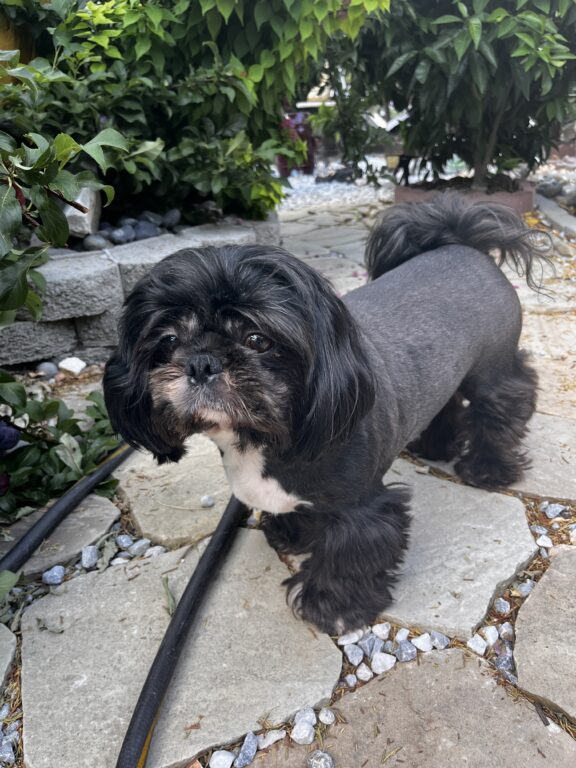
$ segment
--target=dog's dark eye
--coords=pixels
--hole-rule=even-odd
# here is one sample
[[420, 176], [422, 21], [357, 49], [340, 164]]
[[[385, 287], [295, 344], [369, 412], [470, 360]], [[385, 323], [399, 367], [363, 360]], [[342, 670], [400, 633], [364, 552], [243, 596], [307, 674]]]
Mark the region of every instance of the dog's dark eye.
[[160, 342], [163, 346], [168, 347], [173, 346], [177, 343], [178, 339], [177, 336], [173, 335], [164, 335], [160, 340]]
[[252, 333], [247, 336], [244, 342], [244, 346], [258, 352], [264, 352], [268, 350], [272, 347], [273, 343], [270, 339], [261, 334], [257, 333]]

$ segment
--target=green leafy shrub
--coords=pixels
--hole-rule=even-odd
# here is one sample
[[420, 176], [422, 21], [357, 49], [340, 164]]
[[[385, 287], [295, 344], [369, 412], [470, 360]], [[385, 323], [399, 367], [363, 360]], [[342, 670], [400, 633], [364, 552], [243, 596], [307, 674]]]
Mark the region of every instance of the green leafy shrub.
[[[24, 443], [10, 451], [0, 451], [0, 522], [10, 522], [58, 497], [73, 484], [94, 469], [105, 456], [118, 445], [118, 439], [112, 431], [101, 393], [94, 392], [87, 397], [91, 404], [85, 413], [93, 422], [88, 428], [79, 421], [63, 401], [55, 399], [41, 401], [28, 399], [25, 388], [7, 373], [0, 371], [0, 446], [3, 435], [10, 429], [18, 432], [18, 439]], [[110, 479], [98, 486], [96, 493], [111, 495], [117, 482]]]
[[[52, 139], [33, 132], [25, 135], [20, 145], [8, 134], [0, 132], [0, 325], [12, 323], [19, 308], [25, 306], [36, 320], [41, 316], [41, 294], [44, 284], [42, 276], [35, 268], [46, 261], [48, 246], [66, 244], [69, 235], [68, 224], [61, 207], [64, 202], [73, 203], [82, 186], [102, 190], [110, 202], [113, 198], [113, 189], [100, 181], [91, 171], [72, 172], [66, 167], [80, 156], [86, 156], [103, 171], [108, 165], [107, 151], [112, 147], [117, 153], [126, 150], [124, 138], [114, 129], [108, 127], [82, 145], [66, 134], [60, 132]], [[91, 471], [118, 442], [109, 422], [101, 395], [93, 392], [87, 414], [93, 421], [89, 428], [83, 428], [70, 409], [60, 400], [39, 401], [28, 397], [25, 388], [8, 373], [0, 370], [0, 522], [10, 522], [59, 495], [85, 474]], [[37, 234], [40, 245], [32, 247], [18, 246], [25, 224]], [[111, 492], [114, 481], [99, 485], [98, 492]]]
[[138, 207], [141, 198], [146, 208], [179, 204], [188, 207], [209, 198], [227, 210], [261, 217], [282, 198], [282, 184], [271, 175], [271, 164], [277, 153], [292, 157], [300, 150], [283, 136], [280, 128], [283, 105], [289, 103], [310, 61], [319, 58], [329, 37], [341, 29], [351, 36], [357, 34], [368, 11], [387, 7], [389, 0], [260, 0], [251, 3], [244, 0], [172, 0], [144, 3], [139, 0], [111, 0], [103, 2], [12, 0], [5, 10], [16, 22], [34, 25], [38, 57], [25, 68], [14, 68], [8, 73], [18, 81], [36, 85], [23, 93], [13, 82], [0, 85], [4, 130], [55, 132], [63, 126], [82, 141], [106, 127], [116, 128], [131, 141], [129, 155], [117, 157], [106, 178], [117, 190], [116, 211]]
[[523, 160], [531, 167], [545, 158], [559, 137], [562, 124], [573, 115], [573, 104], [570, 98], [576, 76], [576, 4], [571, 0], [395, 0], [388, 16], [367, 26], [357, 40], [357, 49], [365, 75], [365, 88], [371, 89], [382, 103], [392, 102], [398, 110], [407, 110], [408, 118], [402, 129], [406, 154], [431, 159], [439, 172], [454, 155], [460, 156], [475, 173], [475, 185], [484, 186], [490, 165], [504, 172]]
[[[103, 190], [109, 202], [113, 199], [113, 188], [99, 181], [91, 171], [82, 171], [74, 174], [65, 168], [77, 155], [84, 153], [104, 169], [107, 163], [104, 147], [112, 146], [120, 150], [126, 147], [124, 139], [114, 129], [106, 129], [82, 146], [67, 134], [59, 133], [52, 141], [37, 133], [27, 134], [19, 147], [9, 134], [0, 132], [0, 326], [12, 322], [19, 308], [24, 305], [35, 319], [40, 319], [41, 303], [37, 290], [43, 289], [43, 277], [34, 268], [45, 262], [47, 247], [66, 245], [69, 234], [68, 222], [59, 203], [66, 202], [79, 207], [74, 201], [82, 187]], [[15, 247], [24, 225], [31, 229], [44, 244], [33, 247]]]

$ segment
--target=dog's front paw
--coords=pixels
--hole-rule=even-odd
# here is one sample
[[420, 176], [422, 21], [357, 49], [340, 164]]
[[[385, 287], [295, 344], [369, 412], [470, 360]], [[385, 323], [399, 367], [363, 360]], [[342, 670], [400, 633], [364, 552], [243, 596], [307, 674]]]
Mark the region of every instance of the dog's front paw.
[[305, 570], [299, 572], [284, 582], [287, 587], [287, 601], [294, 613], [304, 620], [313, 624], [321, 631], [331, 635], [337, 635], [363, 627], [374, 622], [379, 612], [391, 602], [390, 592], [383, 583], [381, 593], [366, 602], [352, 589], [346, 578], [338, 578], [328, 583], [321, 579], [313, 580]]

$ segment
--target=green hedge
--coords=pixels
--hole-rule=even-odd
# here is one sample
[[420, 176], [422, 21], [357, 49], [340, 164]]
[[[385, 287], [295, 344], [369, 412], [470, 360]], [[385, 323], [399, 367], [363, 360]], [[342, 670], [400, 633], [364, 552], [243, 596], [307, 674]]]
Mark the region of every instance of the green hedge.
[[52, 136], [63, 130], [83, 144], [104, 128], [115, 128], [131, 141], [128, 155], [111, 154], [106, 180], [117, 189], [116, 210], [138, 207], [141, 198], [146, 208], [166, 208], [173, 204], [190, 206], [210, 198], [226, 210], [261, 217], [282, 198], [282, 184], [271, 176], [270, 167], [278, 153], [293, 154], [301, 149], [280, 132], [281, 108], [290, 104], [301, 79], [306, 77], [307, 63], [320, 57], [328, 38], [339, 30], [350, 36], [357, 35], [368, 13], [387, 9], [388, 0], [218, 0], [147, 2], [128, 0], [80, 3], [75, 0], [54, 0], [48, 4], [33, 0], [6, 0], [2, 10], [17, 24], [25, 24], [35, 35], [37, 57], [25, 67], [13, 66], [9, 71], [15, 81], [0, 84], [0, 128], [18, 138], [31, 131]]

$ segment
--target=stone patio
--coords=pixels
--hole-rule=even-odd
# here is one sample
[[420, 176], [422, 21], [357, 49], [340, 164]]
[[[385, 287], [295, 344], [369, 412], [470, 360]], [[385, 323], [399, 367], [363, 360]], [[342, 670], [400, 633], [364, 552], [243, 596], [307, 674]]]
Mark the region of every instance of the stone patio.
[[[330, 704], [340, 713], [334, 726], [316, 725], [313, 744], [298, 746], [290, 736], [257, 757], [254, 766], [305, 768], [309, 751], [319, 748], [331, 753], [337, 768], [500, 766], [526, 768], [542, 764], [561, 768], [576, 765], [575, 649], [576, 645], [576, 535], [571, 527], [576, 523], [576, 393], [572, 358], [574, 284], [563, 256], [561, 278], [551, 276], [560, 298], [543, 306], [527, 296], [524, 343], [534, 353], [543, 392], [528, 442], [535, 463], [523, 482], [506, 493], [489, 493], [465, 486], [449, 470], [402, 459], [393, 465], [387, 478], [408, 482], [414, 491], [411, 545], [393, 604], [373, 633], [359, 633], [343, 647], [292, 617], [280, 583], [289, 572], [257, 530], [242, 530], [189, 638], [156, 729], [148, 768], [208, 768], [212, 748], [236, 750], [244, 734], [286, 724], [300, 708]], [[143, 681], [168, 621], [168, 592], [178, 598], [223, 510], [229, 494], [216, 449], [202, 436], [191, 440], [189, 456], [178, 465], [156, 467], [148, 455], [134, 454], [116, 474], [135, 530], [153, 543], [174, 550], [153, 558], [132, 558], [99, 572], [69, 571], [69, 579], [27, 608], [22, 617], [22, 699], [24, 714], [24, 763], [29, 768], [111, 768]], [[323, 272], [341, 294], [363, 284], [362, 249], [377, 206], [371, 203], [361, 208], [326, 208], [317, 214], [292, 206], [280, 216], [285, 247]], [[401, 641], [420, 649], [414, 661], [398, 661]], [[561, 514], [548, 518], [542, 500], [562, 500]], [[432, 636], [436, 649], [450, 643], [449, 649], [427, 651], [426, 631], [442, 633], [448, 637]], [[96, 535], [87, 532], [74, 546], [76, 556]], [[551, 546], [536, 544], [543, 531], [529, 526], [542, 526]], [[395, 668], [377, 675], [378, 663]], [[206, 494], [215, 502], [210, 508], [201, 505]], [[470, 639], [481, 655], [464, 648]]]

